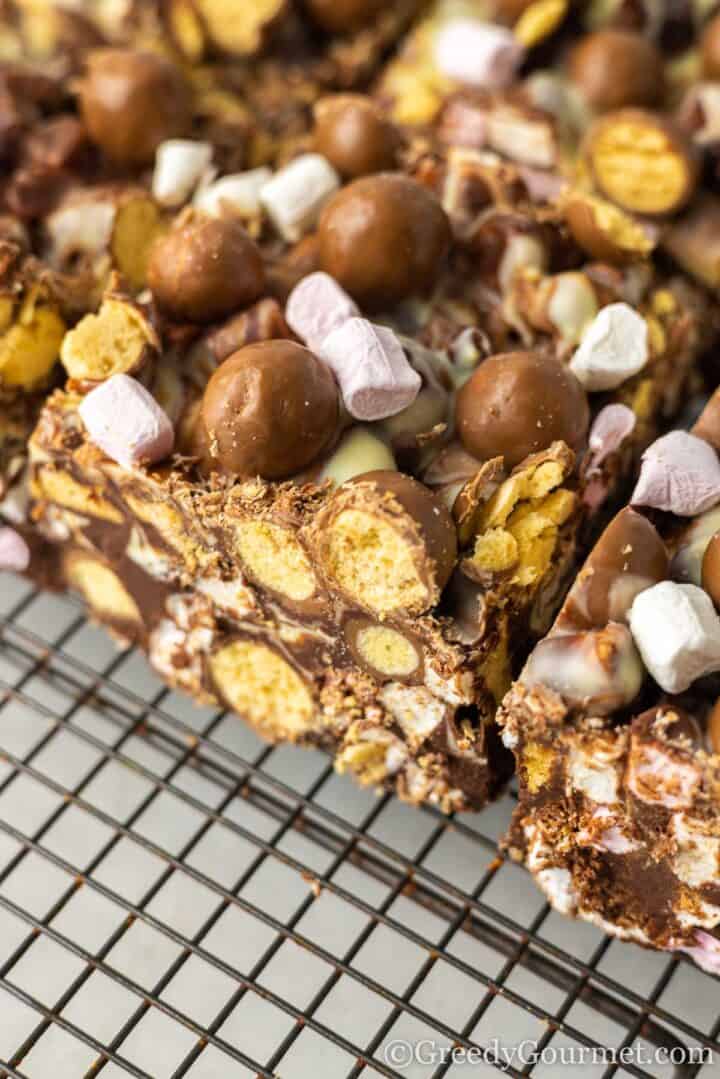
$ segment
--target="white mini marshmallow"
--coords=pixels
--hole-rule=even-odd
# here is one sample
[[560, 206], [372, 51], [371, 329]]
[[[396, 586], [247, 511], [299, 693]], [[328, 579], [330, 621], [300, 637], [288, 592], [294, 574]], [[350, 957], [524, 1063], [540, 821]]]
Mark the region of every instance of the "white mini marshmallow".
[[628, 406], [619, 403], [605, 406], [597, 415], [591, 427], [588, 439], [588, 447], [590, 452], [592, 465], [597, 467], [611, 454], [616, 451], [633, 431], [636, 425], [636, 415]]
[[570, 368], [587, 390], [596, 391], [614, 389], [641, 370], [646, 365], [648, 358], [648, 329], [646, 321], [626, 303], [619, 302], [602, 308], [583, 334], [580, 344], [570, 362]]
[[193, 203], [196, 208], [212, 216], [218, 217], [224, 214], [234, 215], [244, 218], [256, 217], [261, 211], [260, 193], [267, 183], [272, 179], [273, 173], [268, 167], [263, 166], [244, 172], [225, 176], [199, 189], [196, 194]]
[[311, 350], [318, 351], [329, 334], [351, 318], [360, 317], [361, 312], [353, 300], [331, 276], [323, 272], [314, 272], [303, 278], [288, 296], [285, 312], [286, 321], [293, 331], [304, 341]]
[[153, 463], [167, 456], [172, 450], [174, 442], [174, 430], [168, 416], [145, 387], [128, 375], [116, 374], [90, 392], [79, 405], [79, 412], [91, 439], [109, 458], [126, 467]]
[[320, 357], [331, 367], [339, 384], [345, 407], [354, 418], [366, 421], [380, 420], [396, 414], [412, 404], [420, 389], [422, 380], [408, 361], [400, 341], [392, 330], [372, 323], [363, 318], [351, 318], [336, 329], [325, 339], [319, 352]]
[[59, 208], [46, 218], [45, 227], [50, 243], [50, 256], [54, 262], [59, 263], [71, 255], [83, 254], [96, 255], [105, 251], [110, 243], [117, 210], [116, 205], [110, 200], [92, 200]]
[[260, 200], [268, 215], [283, 238], [290, 243], [298, 242], [315, 224], [325, 203], [341, 184], [338, 174], [326, 158], [317, 153], [306, 153], [295, 159], [275, 174], [261, 189]]
[[695, 585], [663, 581], [638, 594], [634, 600], [629, 613], [630, 629], [647, 668], [658, 683], [667, 693], [683, 693], [698, 677], [720, 670], [720, 621], [709, 595]]
[[688, 517], [696, 516], [720, 502], [720, 463], [714, 449], [702, 439], [683, 431], [673, 431], [654, 442], [643, 454], [639, 478], [631, 498], [631, 504], [648, 506]]
[[524, 51], [512, 32], [505, 27], [471, 18], [459, 18], [452, 21], [439, 32], [434, 49], [435, 64], [443, 75], [476, 87], [492, 89], [502, 88], [510, 84], [524, 57]]
[[187, 139], [171, 139], [163, 142], [157, 147], [152, 182], [152, 193], [157, 202], [164, 206], [178, 206], [183, 204], [190, 196], [212, 159], [213, 149], [211, 143]]
[[14, 529], [7, 527], [0, 527], [0, 570], [22, 572], [28, 568], [30, 561], [30, 550], [24, 538]]

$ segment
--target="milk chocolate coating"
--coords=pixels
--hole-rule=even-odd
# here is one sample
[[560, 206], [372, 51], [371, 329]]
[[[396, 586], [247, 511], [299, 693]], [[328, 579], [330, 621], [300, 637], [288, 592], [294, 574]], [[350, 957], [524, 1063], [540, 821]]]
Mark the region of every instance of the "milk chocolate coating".
[[587, 34], [572, 50], [569, 61], [569, 75], [591, 107], [601, 112], [630, 105], [653, 106], [662, 98], [664, 74], [662, 55], [653, 43], [641, 34], [630, 31], [610, 28]]
[[707, 442], [720, 452], [720, 389], [715, 391], [705, 406], [700, 416], [692, 428], [691, 433]]
[[160, 238], [151, 251], [148, 268], [148, 284], [158, 305], [165, 314], [176, 321], [205, 322], [213, 321], [249, 305], [260, 296], [264, 288], [265, 276], [262, 258], [259, 249], [240, 224], [233, 220], [196, 217]]
[[87, 73], [80, 87], [80, 108], [85, 125], [91, 137], [112, 160], [121, 165], [138, 166], [150, 163], [157, 147], [162, 141], [187, 133], [192, 117], [192, 96], [188, 85], [176, 66], [156, 54], [118, 48], [99, 50], [89, 55]]
[[320, 99], [314, 110], [315, 123], [314, 140], [316, 150], [327, 158], [344, 178], [351, 179], [393, 168], [400, 145], [400, 136], [394, 125], [383, 117], [373, 101], [366, 96], [358, 94], [339, 94]]
[[718, 698], [709, 714], [707, 722], [707, 731], [711, 749], [713, 753], [720, 754], [720, 698]]
[[700, 48], [703, 74], [707, 78], [713, 80], [720, 79], [720, 14], [716, 14], [706, 25], [701, 36]]
[[712, 599], [716, 607], [720, 609], [720, 531], [711, 538], [703, 557], [701, 574], [702, 586]]
[[[628, 212], [650, 215], [663, 215], [677, 212], [688, 204], [695, 192], [699, 177], [699, 157], [691, 141], [680, 128], [661, 114], [637, 107], [627, 107], [607, 112], [595, 121], [585, 138], [585, 154], [597, 188], [610, 200]], [[649, 153], [645, 144], [649, 138], [655, 143], [653, 151]]]
[[204, 461], [205, 469], [247, 477], [260, 476], [269, 480], [284, 479], [307, 466], [326, 449], [335, 436], [338, 424], [339, 409], [337, 389], [331, 371], [307, 349], [291, 341], [273, 340], [247, 346], [226, 359], [212, 376], [206, 388], [201, 409], [201, 419], [206, 433], [209, 458]]
[[456, 422], [459, 435], [466, 449], [481, 461], [503, 454], [507, 467], [514, 467], [531, 454], [547, 448], [556, 440], [565, 441], [573, 450], [579, 450], [585, 443], [589, 421], [589, 410], [585, 391], [573, 374], [553, 358], [534, 352], [519, 351], [497, 354], [484, 361], [458, 393], [456, 405]]
[[349, 483], [353, 485], [362, 484], [371, 484], [381, 493], [390, 493], [419, 527], [425, 541], [427, 553], [434, 564], [434, 575], [438, 587], [441, 591], [449, 579], [457, 558], [457, 534], [452, 518], [443, 503], [423, 484], [403, 473], [390, 470], [376, 470], [354, 477]]
[[669, 567], [669, 555], [664, 543], [652, 523], [640, 513], [628, 507], [619, 512], [605, 530], [593, 549], [571, 592], [564, 614], [576, 626], [602, 628], [610, 621], [623, 622], [635, 596], [639, 591], [666, 579]]
[[[626, 246], [618, 242], [609, 229], [601, 227], [593, 202], [581, 196], [570, 197], [564, 207], [565, 218], [573, 238], [582, 250], [596, 260], [614, 265], [623, 265], [634, 259], [647, 255], [650, 248], [650, 241], [645, 241], [641, 228], [629, 216], [625, 219], [627, 228], [634, 231], [625, 238], [628, 242]], [[622, 212], [618, 209], [617, 214], [621, 216]]]
[[425, 293], [432, 287], [440, 272], [451, 238], [449, 221], [438, 200], [415, 180], [395, 173], [383, 173], [354, 181], [335, 195], [323, 211], [318, 229], [321, 267], [332, 276], [363, 306], [369, 309], [385, 309], [408, 297]]
[[331, 33], [343, 33], [358, 26], [367, 21], [385, 6], [385, 0], [304, 0], [304, 5], [310, 15], [319, 27]]

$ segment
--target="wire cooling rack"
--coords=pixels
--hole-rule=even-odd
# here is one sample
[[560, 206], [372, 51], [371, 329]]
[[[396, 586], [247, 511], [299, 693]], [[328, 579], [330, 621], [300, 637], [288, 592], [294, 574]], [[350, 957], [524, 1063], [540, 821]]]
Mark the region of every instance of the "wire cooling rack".
[[0, 588], [0, 1076], [60, 1079], [135, 1077], [334, 1079], [361, 1077], [521, 1076], [720, 1076], [720, 984], [689, 965], [611, 941], [591, 927], [568, 922], [551, 913], [524, 870], [497, 857], [496, 846], [513, 806], [510, 796], [481, 814], [450, 819], [371, 794], [336, 776], [322, 754], [263, 745], [237, 718], [197, 708], [161, 686], [137, 652], [121, 649], [90, 625], [73, 599], [38, 593], [28, 583], [3, 575]]

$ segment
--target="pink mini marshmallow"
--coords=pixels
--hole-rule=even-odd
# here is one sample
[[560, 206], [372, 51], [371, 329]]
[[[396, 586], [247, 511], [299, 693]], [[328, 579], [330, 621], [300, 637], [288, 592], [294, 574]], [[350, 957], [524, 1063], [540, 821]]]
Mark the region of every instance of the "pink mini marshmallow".
[[550, 201], [555, 199], [569, 186], [566, 180], [547, 170], [534, 168], [520, 164], [518, 169], [529, 194], [531, 201], [541, 203]]
[[287, 301], [285, 314], [288, 325], [307, 345], [313, 351], [318, 351], [326, 338], [336, 329], [349, 319], [360, 316], [360, 311], [354, 301], [331, 276], [323, 272], [314, 272], [303, 278], [292, 291]]
[[673, 948], [690, 956], [699, 967], [711, 974], [720, 975], [720, 939], [710, 933], [697, 929], [695, 933], [695, 944], [691, 945], [671, 942], [668, 947]]
[[24, 538], [14, 529], [3, 526], [0, 530], [0, 570], [22, 572], [28, 568], [31, 556], [30, 550]]
[[590, 455], [590, 467], [594, 468], [600, 465], [608, 456], [616, 451], [633, 431], [636, 425], [636, 416], [630, 408], [622, 404], [610, 404], [601, 409], [594, 420], [589, 433], [588, 444]]
[[153, 397], [138, 381], [125, 374], [116, 374], [87, 394], [79, 407], [79, 412], [91, 439], [108, 457], [127, 468], [142, 464], [151, 464], [167, 456], [173, 450], [174, 432], [170, 419]]
[[640, 475], [631, 499], [631, 504], [648, 506], [688, 517], [701, 513], [720, 502], [720, 463], [714, 449], [702, 439], [683, 431], [673, 431], [654, 442], [643, 454]]
[[468, 18], [459, 18], [452, 21], [439, 33], [435, 47], [435, 62], [443, 75], [475, 87], [491, 89], [502, 89], [510, 84], [523, 60], [525, 52], [510, 29], [505, 27]]
[[351, 318], [332, 332], [322, 344], [319, 355], [332, 369], [339, 384], [345, 407], [354, 418], [366, 421], [375, 421], [397, 414], [413, 403], [420, 389], [422, 380], [408, 361], [400, 341], [392, 330], [372, 323], [362, 318]]

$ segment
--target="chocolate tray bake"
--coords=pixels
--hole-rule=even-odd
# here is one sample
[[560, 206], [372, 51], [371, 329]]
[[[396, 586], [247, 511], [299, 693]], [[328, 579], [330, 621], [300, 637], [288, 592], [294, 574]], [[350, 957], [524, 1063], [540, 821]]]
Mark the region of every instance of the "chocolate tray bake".
[[[235, 219], [183, 209], [149, 255], [147, 294], [129, 297], [118, 284], [63, 339], [61, 354], [69, 384], [48, 399], [30, 444], [33, 517], [44, 537], [59, 543], [66, 581], [83, 593], [96, 617], [142, 644], [156, 670], [200, 700], [222, 702], [247, 718], [266, 738], [324, 746], [363, 783], [391, 785], [402, 797], [452, 810], [481, 805], [506, 778], [511, 762], [494, 728], [494, 712], [534, 638], [548, 627], [584, 545], [624, 496], [624, 485], [642, 450], [685, 400], [699, 357], [714, 336], [713, 306], [701, 289], [643, 256], [621, 266], [589, 260], [567, 227], [566, 210], [533, 205], [517, 168], [487, 153], [429, 151], [412, 140], [404, 145], [372, 105], [341, 99], [318, 108], [323, 146], [333, 157], [333, 130], [350, 108], [373, 133], [362, 140], [397, 169], [336, 183], [317, 208], [317, 153], [302, 155], [274, 173], [252, 225], [257, 243]], [[288, 217], [287, 184], [297, 193], [298, 171], [307, 180]], [[478, 212], [477, 190], [488, 193]], [[612, 347], [620, 333], [629, 347]]]
[[[508, 848], [529, 865], [553, 903], [642, 943], [684, 952], [717, 971], [718, 797], [711, 706], [720, 653], [715, 560], [717, 400], [691, 435], [669, 431], [716, 384], [720, 263], [717, 134], [720, 21], [684, 6], [575, 4], [565, 1], [265, 0], [228, 8], [217, 0], [165, 0], [81, 9], [2, 4], [0, 79], [0, 565], [82, 593], [91, 615], [124, 642], [136, 642], [169, 685], [238, 714], [267, 740], [320, 747], [359, 782], [447, 812], [483, 807], [519, 765], [521, 799]], [[667, 654], [656, 628], [668, 618]]]
[[513, 855], [524, 860], [554, 907], [594, 923], [613, 935], [654, 947], [688, 954], [707, 971], [720, 973], [720, 814], [720, 710], [717, 705], [719, 685], [718, 563], [720, 395], [716, 392], [691, 433], [675, 430], [647, 448], [631, 503], [611, 521], [577, 577], [550, 633], [537, 645], [498, 714], [504, 740], [517, 756], [521, 796], [507, 844]]

